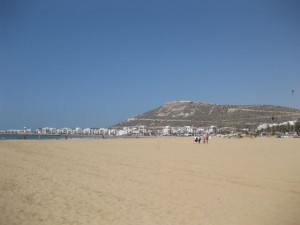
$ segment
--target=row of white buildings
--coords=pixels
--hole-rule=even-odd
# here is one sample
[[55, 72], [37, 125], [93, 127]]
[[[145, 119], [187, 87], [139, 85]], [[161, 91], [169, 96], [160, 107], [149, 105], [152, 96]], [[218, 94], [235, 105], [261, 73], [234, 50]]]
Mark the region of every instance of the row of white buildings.
[[297, 121], [288, 121], [286, 122], [281, 123], [277, 123], [267, 124], [268, 123], [260, 124], [257, 128], [257, 130], [263, 130], [269, 128], [267, 127], [273, 128], [271, 127], [284, 126], [286, 125], [295, 126], [296, 122]]
[[144, 126], [139, 126], [135, 127], [124, 127], [121, 129], [99, 128], [82, 128], [78, 127], [74, 128], [53, 128], [49, 127], [39, 128], [34, 131], [25, 127], [19, 130], [8, 130], [4, 132], [11, 133], [28, 134], [32, 133], [44, 135], [87, 135], [122, 136], [149, 136], [158, 135], [165, 136], [176, 135], [181, 136], [185, 135], [187, 136], [197, 134], [205, 134], [203, 133], [216, 134], [217, 132], [217, 127], [213, 126], [206, 128], [196, 128], [191, 126], [177, 127], [166, 126], [166, 127], [159, 129], [151, 129]]
[[[219, 129], [215, 126], [197, 128], [192, 126], [176, 127], [167, 126], [163, 128], [159, 129], [151, 129], [144, 126], [138, 126], [136, 127], [124, 127], [121, 129], [99, 128], [82, 128], [78, 127], [74, 128], [51, 128], [49, 127], [39, 128], [34, 131], [31, 129], [25, 127], [19, 130], [12, 130], [0, 131], [0, 132], [13, 133], [28, 133], [26, 134], [32, 133], [44, 135], [87, 135], [122, 136], [152, 136], [156, 135], [167, 136], [173, 135], [182, 136], [189, 136], [197, 134], [203, 135], [204, 134], [216, 135], [218, 132], [227, 128], [223, 128]], [[288, 124], [294, 126], [296, 121], [289, 121], [284, 123], [276, 124], [260, 124], [256, 129], [257, 131], [270, 127], [275, 126], [279, 126]], [[233, 128], [228, 128], [228, 131], [233, 131]], [[242, 129], [248, 131], [250, 129]]]
[[41, 134], [46, 134], [69, 135], [97, 135], [120, 136], [145, 136], [160, 135], [164, 136], [175, 135], [186, 135], [203, 134], [207, 133], [212, 134], [217, 134], [217, 127], [213, 126], [206, 128], [197, 128], [189, 126], [181, 127], [173, 127], [167, 126], [161, 129], [149, 129], [145, 126], [138, 126], [136, 127], [123, 127], [123, 129], [96, 128], [64, 128], [60, 129], [52, 128], [40, 128], [36, 130], [36, 133]]

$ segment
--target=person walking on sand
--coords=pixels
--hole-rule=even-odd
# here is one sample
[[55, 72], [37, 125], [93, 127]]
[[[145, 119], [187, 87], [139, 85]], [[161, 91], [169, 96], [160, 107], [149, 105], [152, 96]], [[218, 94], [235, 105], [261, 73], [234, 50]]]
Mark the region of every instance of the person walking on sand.
[[205, 135], [203, 135], [203, 144], [205, 144]]
[[198, 141], [199, 145], [201, 142], [201, 136], [199, 134]]
[[195, 143], [197, 143], [198, 139], [198, 138], [195, 134], [194, 139]]
[[209, 136], [210, 135], [206, 134], [205, 139], [207, 144], [208, 144]]

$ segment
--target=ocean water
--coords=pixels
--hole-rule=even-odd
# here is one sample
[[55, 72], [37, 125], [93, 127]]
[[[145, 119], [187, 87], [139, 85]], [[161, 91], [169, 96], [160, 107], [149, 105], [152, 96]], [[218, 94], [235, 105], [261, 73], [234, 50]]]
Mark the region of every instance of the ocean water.
[[28, 139], [32, 140], [47, 139], [60, 139], [64, 138], [64, 136], [54, 135], [40, 135], [24, 134], [0, 134], [0, 140], [17, 139]]

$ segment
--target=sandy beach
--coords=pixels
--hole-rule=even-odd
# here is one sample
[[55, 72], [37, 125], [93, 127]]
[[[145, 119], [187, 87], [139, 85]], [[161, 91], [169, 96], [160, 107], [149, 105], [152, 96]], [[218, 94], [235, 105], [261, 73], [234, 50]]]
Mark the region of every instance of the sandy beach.
[[192, 138], [155, 137], [157, 138], [142, 138], [99, 140], [22, 140], [0, 141], [0, 225], [58, 225], [62, 224], [79, 225], [156, 225], [190, 225], [194, 224], [215, 225], [300, 225], [300, 139], [251, 138], [235, 139], [212, 138], [207, 145], [194, 143]]

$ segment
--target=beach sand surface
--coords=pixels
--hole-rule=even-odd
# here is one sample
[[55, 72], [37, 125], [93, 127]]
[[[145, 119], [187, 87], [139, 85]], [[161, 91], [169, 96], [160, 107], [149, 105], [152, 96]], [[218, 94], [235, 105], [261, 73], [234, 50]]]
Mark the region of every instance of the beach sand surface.
[[212, 138], [207, 145], [193, 143], [193, 137], [156, 137], [154, 138], [140, 138], [92, 140], [20, 140], [0, 141], [0, 225], [7, 225], [82, 225], [157, 225], [200, 225], [300, 225], [300, 139], [251, 138], [235, 139]]

